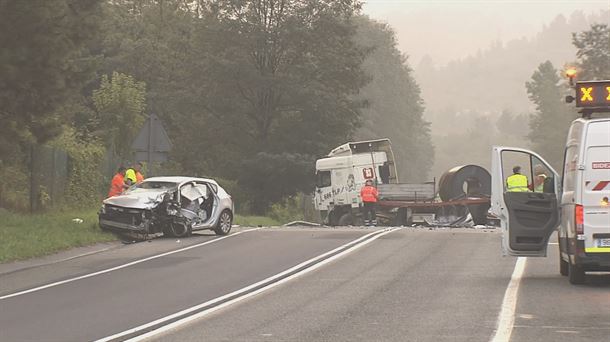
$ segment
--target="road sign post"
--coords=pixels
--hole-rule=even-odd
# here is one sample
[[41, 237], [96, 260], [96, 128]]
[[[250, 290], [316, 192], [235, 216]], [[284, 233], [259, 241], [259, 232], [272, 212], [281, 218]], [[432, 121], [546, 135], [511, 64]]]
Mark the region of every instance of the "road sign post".
[[171, 142], [160, 120], [156, 115], [152, 114], [147, 119], [144, 125], [138, 134], [131, 147], [135, 152], [135, 160], [139, 162], [146, 161], [149, 175], [153, 175], [153, 163], [158, 162], [162, 162], [167, 160], [167, 154], [171, 149]]

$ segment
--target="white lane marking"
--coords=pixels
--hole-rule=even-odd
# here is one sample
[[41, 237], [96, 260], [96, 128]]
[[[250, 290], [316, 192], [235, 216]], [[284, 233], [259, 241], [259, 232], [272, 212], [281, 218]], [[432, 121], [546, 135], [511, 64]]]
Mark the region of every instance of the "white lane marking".
[[[390, 228], [370, 233], [336, 248], [330, 251], [310, 259], [277, 274], [233, 292], [197, 305], [137, 327], [100, 339], [94, 342], [105, 342], [109, 341], [144, 330], [148, 328], [200, 309], [241, 293], [247, 293], [242, 296], [233, 299], [216, 306], [184, 318], [141, 335], [125, 340], [131, 342], [141, 341], [145, 339], [162, 333], [180, 326], [228, 306], [256, 295], [289, 281], [299, 276], [306, 274], [359, 248], [364, 246], [382, 236], [401, 228]], [[337, 254], [289, 276], [248, 293], [248, 291], [261, 285], [282, 277], [308, 264], [319, 260], [344, 248], [352, 244], [352, 246]], [[366, 239], [375, 234], [377, 235], [367, 240]]]
[[263, 228], [253, 228], [218, 238], [194, 245], [152, 256], [110, 268], [68, 279], [48, 284], [22, 291], [2, 296], [0, 296], [0, 300], [2, 300], [18, 296], [34, 292], [64, 284], [76, 281], [111, 272], [158, 258], [192, 249], [216, 242], [220, 241], [227, 238], [239, 235], [243, 233], [258, 230]]
[[527, 259], [526, 257], [518, 257], [510, 281], [506, 290], [497, 323], [497, 328], [494, 335], [490, 341], [493, 342], [508, 342], [511, 336], [514, 324], [517, 300], [520, 281], [524, 272]]
[[548, 245], [558, 245], [558, 243], [556, 242], [549, 242]]

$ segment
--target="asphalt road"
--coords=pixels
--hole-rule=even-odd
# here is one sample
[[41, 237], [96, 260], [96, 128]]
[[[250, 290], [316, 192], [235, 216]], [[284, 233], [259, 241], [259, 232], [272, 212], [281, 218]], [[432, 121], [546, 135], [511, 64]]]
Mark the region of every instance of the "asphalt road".
[[518, 305], [516, 310], [515, 323], [511, 341], [518, 342], [541, 341], [564, 341], [568, 342], [581, 341], [610, 341], [610, 274], [587, 275], [587, 285], [577, 286], [571, 285], [566, 278], [559, 275], [559, 254], [557, 245], [550, 245], [548, 251], [548, 258], [528, 258], [526, 271], [521, 282]]
[[[154, 336], [149, 340], [170, 341], [489, 341], [495, 330], [505, 291], [514, 268], [515, 258], [501, 258], [499, 234], [492, 230], [403, 228], [386, 234], [353, 251], [342, 249], [346, 254], [308, 273], [173, 329]], [[0, 299], [0, 341], [80, 341], [101, 339], [150, 322], [227, 294], [268, 278], [378, 230], [357, 228], [330, 229], [312, 228], [274, 228], [246, 232], [217, 241], [215, 236], [201, 236], [180, 241], [165, 239], [125, 246], [78, 258], [4, 273], [0, 266], [0, 297], [45, 284], [72, 279], [77, 276], [86, 277], [21, 295]], [[556, 246], [551, 246], [549, 258], [527, 260], [526, 270], [520, 285], [512, 341], [603, 341], [610, 337], [610, 276], [591, 276], [585, 286], [573, 286], [558, 274]], [[174, 253], [170, 251], [189, 246], [190, 249]], [[141, 261], [127, 266], [120, 266], [135, 260]], [[106, 272], [87, 277], [92, 272]]]

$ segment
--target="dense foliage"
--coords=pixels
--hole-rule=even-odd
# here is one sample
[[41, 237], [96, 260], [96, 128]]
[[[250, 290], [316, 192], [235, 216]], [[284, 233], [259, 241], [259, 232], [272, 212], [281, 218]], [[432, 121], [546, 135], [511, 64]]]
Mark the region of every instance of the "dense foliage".
[[405, 182], [427, 181], [430, 169], [434, 161], [434, 150], [430, 138], [429, 123], [423, 119], [424, 106], [419, 87], [412, 75], [412, 70], [407, 63], [407, 57], [398, 50], [395, 34], [387, 24], [376, 22], [366, 17], [361, 17], [358, 21], [358, 33], [355, 39], [359, 44], [370, 49], [369, 55], [363, 63], [363, 68], [371, 80], [360, 92], [359, 98], [367, 102], [367, 107], [363, 111], [361, 128], [356, 133], [357, 139], [376, 139], [387, 136], [392, 142], [397, 164], [400, 181]]
[[578, 59], [576, 65], [580, 68], [579, 78], [583, 80], [606, 80], [610, 79], [610, 27], [606, 24], [593, 24], [590, 30], [577, 33], [573, 33], [573, 45], [578, 49], [576, 55]]
[[550, 162], [555, 169], [559, 171], [562, 163], [565, 141], [570, 122], [577, 118], [575, 114], [564, 101], [566, 90], [565, 84], [560, 77], [558, 70], [554, 67], [549, 60], [539, 66], [532, 76], [531, 81], [526, 82], [526, 86], [529, 97], [536, 107], [536, 111], [531, 117], [529, 123], [530, 131], [528, 137], [532, 144], [532, 149], [541, 154], [546, 160]]
[[[2, 57], [0, 73], [7, 82], [2, 84], [3, 138], [24, 146], [55, 139], [54, 145], [66, 149], [73, 160], [70, 171], [73, 181], [89, 171], [75, 170], [74, 166], [111, 169], [115, 167], [100, 166], [100, 151], [118, 155], [120, 160], [129, 161], [129, 146], [147, 114], [157, 114], [165, 125], [174, 146], [164, 172], [208, 176], [221, 179], [237, 193], [241, 208], [260, 213], [295, 194], [312, 190], [314, 162], [334, 147], [356, 137], [393, 138], [406, 173], [426, 171], [432, 159], [426, 123], [422, 120], [423, 104], [405, 58], [399, 53], [391, 29], [360, 16], [360, 1], [352, 0], [66, 0], [19, 2], [0, 0], [3, 30], [0, 39], [11, 50]], [[384, 91], [401, 89], [390, 99], [384, 99]], [[8, 148], [0, 156], [4, 163], [14, 149]], [[422, 143], [429, 148], [419, 153], [416, 147]], [[27, 25], [36, 17], [36, 28]], [[85, 152], [78, 155], [79, 145]], [[70, 191], [79, 191], [70, 185]]]
[[[174, 145], [162, 172], [219, 178], [234, 194], [242, 211], [267, 212], [273, 203], [288, 203], [296, 193], [312, 191], [314, 161], [347, 140], [389, 137], [393, 142], [402, 181], [426, 181], [435, 155], [428, 121], [424, 117], [424, 103], [406, 56], [397, 49], [393, 29], [361, 15], [359, 0], [38, 0], [24, 1], [0, 0], [0, 142], [0, 206], [23, 206], [27, 185], [14, 188], [13, 183], [30, 185], [29, 197], [46, 201], [45, 183], [36, 176], [52, 166], [34, 160], [41, 145], [52, 145], [69, 155], [66, 202], [79, 203], [99, 200], [105, 191], [96, 185], [88, 186], [88, 181], [103, 184], [120, 163], [131, 160], [130, 144], [148, 114], [156, 114], [163, 122]], [[448, 153], [458, 144], [488, 146], [495, 139], [494, 132], [510, 130], [510, 142], [527, 136], [527, 120], [509, 110], [498, 111], [492, 121], [484, 110], [442, 108], [431, 100], [434, 118], [443, 117], [450, 127], [457, 120], [469, 128], [459, 136], [445, 129], [435, 143], [453, 161], [469, 162], [480, 157], [467, 151]], [[554, 126], [538, 124], [549, 111], [556, 111], [551, 103], [565, 94], [552, 65], [544, 65], [534, 77], [528, 89], [541, 117], [532, 119], [532, 139], [547, 143]], [[608, 77], [608, 26], [599, 25], [573, 36], [580, 68], [599, 77]], [[467, 78], [450, 66], [443, 73], [457, 81], [469, 81], [473, 89], [489, 89], [488, 84], [471, 75], [502, 69], [500, 65], [478, 65], [474, 58]], [[437, 88], [444, 98], [456, 95], [457, 82]], [[503, 94], [484, 101], [514, 100], [514, 94]], [[502, 55], [509, 47], [493, 50]], [[527, 44], [510, 46], [511, 52]], [[475, 91], [468, 94], [482, 100]], [[32, 173], [32, 165], [38, 165], [38, 171]]]

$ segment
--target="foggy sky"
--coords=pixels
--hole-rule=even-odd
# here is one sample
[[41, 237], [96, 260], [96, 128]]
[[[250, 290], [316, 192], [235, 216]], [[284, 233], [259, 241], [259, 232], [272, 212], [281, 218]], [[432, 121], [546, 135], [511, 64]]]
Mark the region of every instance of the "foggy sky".
[[495, 41], [507, 41], [524, 37], [530, 38], [542, 29], [543, 25], [547, 24], [560, 13], [569, 18], [574, 11], [580, 10], [586, 15], [605, 9], [610, 9], [610, 0], [483, 0], [365, 0], [364, 13], [375, 19], [390, 24], [397, 32], [399, 48], [408, 55], [411, 66], [416, 66], [425, 55], [429, 55], [437, 66], [442, 66], [452, 60], [468, 56], [488, 47]]

